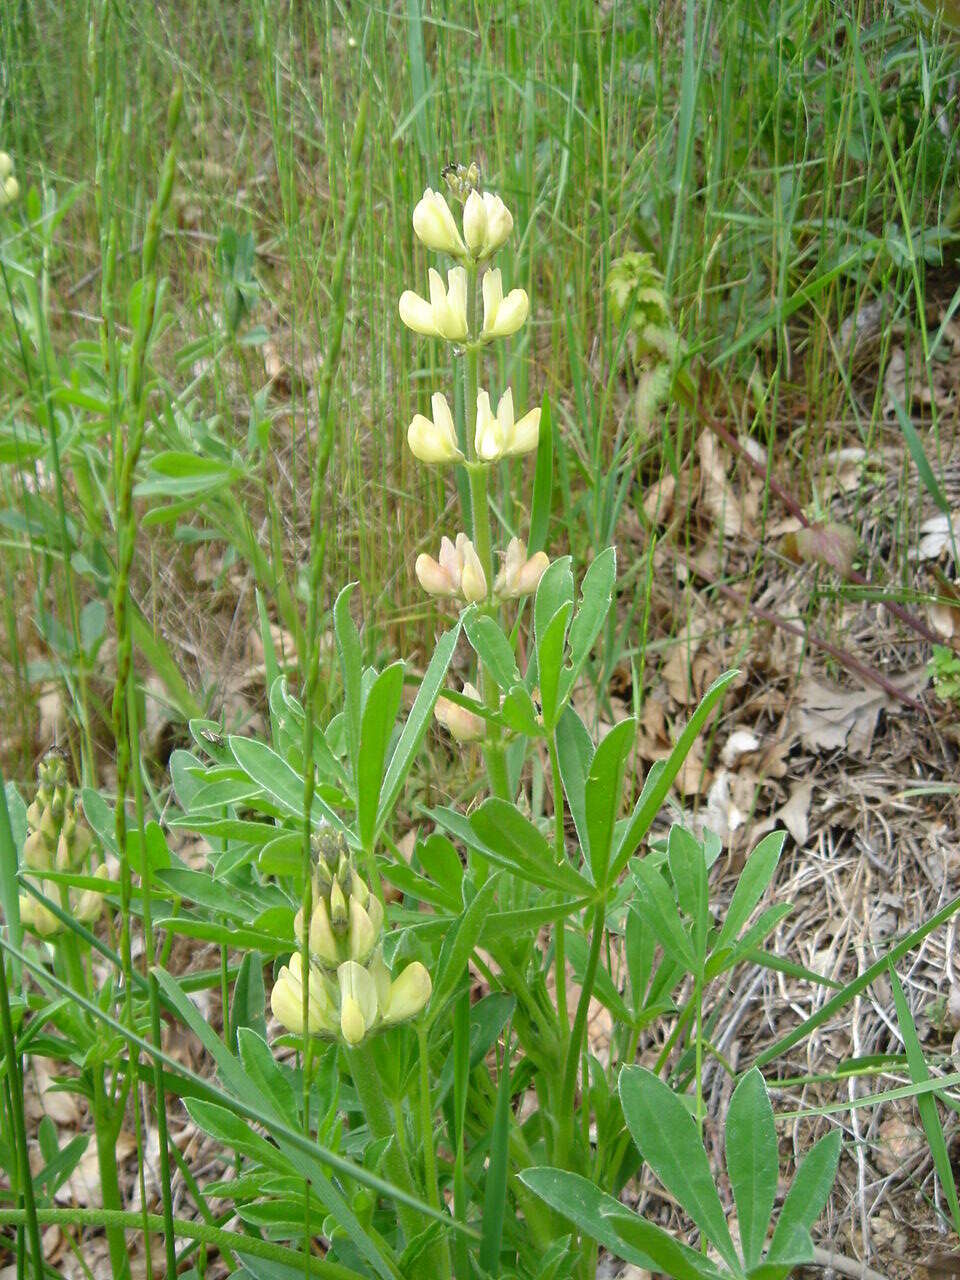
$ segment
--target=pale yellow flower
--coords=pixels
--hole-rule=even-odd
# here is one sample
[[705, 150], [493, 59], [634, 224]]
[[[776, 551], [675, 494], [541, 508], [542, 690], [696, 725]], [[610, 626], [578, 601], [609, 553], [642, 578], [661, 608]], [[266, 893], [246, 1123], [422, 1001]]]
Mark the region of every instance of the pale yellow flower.
[[[300, 954], [296, 952], [291, 955], [288, 965], [282, 967], [271, 993], [271, 1008], [276, 1018], [287, 1030], [299, 1034], [303, 1033], [302, 1002], [302, 962]], [[339, 1025], [336, 1011], [320, 970], [311, 965], [309, 986], [308, 1029], [311, 1034], [335, 1035]]]
[[486, 599], [487, 593], [486, 575], [472, 542], [461, 531], [453, 544], [448, 537], [442, 537], [438, 561], [425, 553], [418, 556], [415, 566], [416, 575], [423, 589], [429, 594], [450, 598], [461, 596], [469, 602], [476, 602]]
[[390, 1025], [407, 1020], [417, 1015], [425, 1006], [431, 995], [432, 985], [429, 973], [422, 963], [415, 961], [405, 967], [399, 977], [391, 982], [386, 997], [385, 1003], [381, 1003], [381, 1016], [384, 1023]]
[[475, 443], [476, 457], [485, 462], [494, 462], [503, 457], [523, 454], [536, 449], [539, 437], [540, 408], [532, 409], [518, 421], [515, 419], [512, 390], [508, 387], [498, 404], [496, 416], [492, 411], [488, 393], [484, 390], [478, 393]]
[[478, 261], [488, 258], [502, 246], [510, 235], [513, 225], [513, 218], [500, 197], [489, 192], [481, 194], [475, 190], [469, 194], [464, 208], [463, 221], [464, 238], [472, 256]]
[[340, 1029], [344, 1039], [351, 1047], [359, 1044], [367, 1033], [376, 1024], [378, 1013], [377, 988], [373, 978], [366, 968], [353, 961], [347, 961], [338, 967], [337, 974], [340, 991]]
[[505, 337], [514, 333], [525, 323], [529, 310], [529, 299], [523, 288], [514, 288], [504, 298], [500, 268], [485, 272], [482, 284], [484, 315], [482, 337], [486, 339]]
[[453, 342], [462, 342], [468, 337], [467, 306], [467, 274], [463, 267], [455, 267], [448, 271], [446, 288], [439, 273], [433, 267], [428, 271], [429, 301], [410, 290], [404, 291], [399, 300], [399, 310], [402, 321], [412, 330], [425, 336], [441, 337]]
[[[485, 731], [485, 720], [466, 708], [445, 697], [439, 697], [434, 708], [435, 719], [444, 726], [457, 741], [464, 742], [477, 741], [483, 738]], [[465, 696], [480, 703], [480, 692], [469, 682], [463, 685], [462, 691]]]
[[454, 218], [442, 194], [427, 188], [413, 211], [413, 225], [416, 235], [427, 248], [440, 252], [445, 252], [458, 258], [466, 255], [466, 247], [457, 228]]
[[433, 421], [421, 414], [415, 415], [408, 428], [407, 439], [411, 451], [418, 460], [428, 464], [443, 464], [462, 461], [464, 456], [458, 445], [453, 416], [443, 393], [435, 392], [432, 397]]
[[514, 599], [534, 592], [549, 564], [549, 559], [542, 550], [528, 559], [525, 544], [515, 536], [508, 545], [503, 566], [495, 581], [494, 594], [501, 599]]

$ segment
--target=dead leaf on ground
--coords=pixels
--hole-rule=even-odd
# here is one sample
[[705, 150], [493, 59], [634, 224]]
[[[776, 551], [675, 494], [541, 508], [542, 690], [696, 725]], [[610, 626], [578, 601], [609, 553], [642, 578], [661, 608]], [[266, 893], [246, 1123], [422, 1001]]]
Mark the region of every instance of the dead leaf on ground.
[[813, 752], [831, 751], [846, 747], [853, 754], [863, 755], [869, 752], [880, 711], [888, 699], [882, 690], [846, 690], [809, 678], [801, 682], [797, 692], [797, 726], [802, 745]]

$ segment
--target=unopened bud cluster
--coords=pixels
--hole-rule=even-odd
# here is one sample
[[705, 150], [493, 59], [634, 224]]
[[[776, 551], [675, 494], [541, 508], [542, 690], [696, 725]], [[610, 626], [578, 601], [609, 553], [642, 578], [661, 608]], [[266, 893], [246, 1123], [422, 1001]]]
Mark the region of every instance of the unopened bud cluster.
[[[420, 962], [412, 962], [394, 980], [383, 959], [380, 944], [384, 916], [382, 906], [355, 868], [343, 836], [326, 827], [312, 837], [317, 860], [314, 875], [313, 910], [306, 930], [302, 908], [295, 919], [295, 933], [302, 944], [305, 930], [310, 959], [308, 1033], [343, 1039], [349, 1046], [359, 1044], [369, 1032], [413, 1018], [425, 1005], [432, 991], [429, 973]], [[303, 1034], [303, 976], [301, 955], [295, 952], [280, 972], [271, 995], [272, 1012], [286, 1029]]]
[[[58, 754], [51, 753], [39, 764], [37, 792], [27, 811], [28, 834], [23, 847], [23, 865], [28, 871], [40, 874], [51, 871], [81, 873], [88, 871], [93, 841], [77, 797], [68, 780], [65, 762]], [[45, 896], [68, 907], [71, 915], [81, 923], [89, 925], [99, 918], [103, 905], [102, 894], [94, 890], [69, 890], [65, 899], [55, 882], [41, 880], [41, 889]], [[19, 897], [20, 922], [43, 937], [51, 937], [64, 928], [59, 918], [31, 895], [25, 894]], [[98, 879], [109, 879], [108, 867], [101, 863], [93, 873]]]

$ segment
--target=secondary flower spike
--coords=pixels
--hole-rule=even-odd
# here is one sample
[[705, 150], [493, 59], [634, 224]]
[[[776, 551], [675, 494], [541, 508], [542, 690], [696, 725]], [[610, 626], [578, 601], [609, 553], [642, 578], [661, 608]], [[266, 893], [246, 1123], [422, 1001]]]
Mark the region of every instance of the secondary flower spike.
[[479, 262], [493, 255], [506, 241], [512, 231], [513, 218], [502, 199], [490, 192], [480, 193], [474, 189], [467, 198], [463, 216], [464, 237], [470, 253]]
[[487, 597], [487, 584], [483, 568], [472, 542], [464, 533], [458, 533], [455, 543], [445, 536], [441, 539], [441, 546], [438, 561], [425, 553], [418, 556], [415, 566], [416, 575], [421, 586], [428, 594], [449, 598], [461, 596], [469, 602], [479, 602]]
[[463, 267], [455, 267], [448, 272], [446, 288], [439, 273], [431, 267], [428, 273], [429, 301], [410, 290], [404, 291], [399, 300], [399, 311], [402, 321], [412, 330], [425, 336], [440, 337], [455, 342], [461, 342], [468, 337], [467, 306], [467, 274]]
[[486, 272], [483, 277], [482, 286], [484, 314], [482, 337], [486, 339], [506, 337], [516, 332], [526, 321], [529, 310], [529, 299], [523, 288], [514, 288], [504, 298], [501, 272], [498, 268]]
[[539, 438], [540, 408], [532, 409], [519, 420], [515, 420], [512, 390], [508, 387], [498, 404], [496, 415], [493, 414], [488, 393], [484, 390], [478, 393], [475, 444], [476, 456], [483, 462], [494, 462], [503, 457], [523, 454], [536, 449]]
[[542, 550], [528, 559], [525, 544], [515, 536], [508, 545], [503, 566], [495, 581], [494, 594], [501, 599], [514, 599], [534, 592], [549, 564], [549, 559]]
[[453, 216], [442, 194], [427, 188], [413, 211], [413, 225], [416, 235], [427, 248], [440, 252], [445, 252], [455, 257], [463, 257], [466, 253], [466, 248]]
[[433, 421], [422, 414], [415, 415], [408, 428], [407, 439], [411, 451], [419, 461], [429, 464], [441, 464], [463, 461], [464, 456], [458, 445], [453, 417], [445, 395], [436, 391], [431, 398]]

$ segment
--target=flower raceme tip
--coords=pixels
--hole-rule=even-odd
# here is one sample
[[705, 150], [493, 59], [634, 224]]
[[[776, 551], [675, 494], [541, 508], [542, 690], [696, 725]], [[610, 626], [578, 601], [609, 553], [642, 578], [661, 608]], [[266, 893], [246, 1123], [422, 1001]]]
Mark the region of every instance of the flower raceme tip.
[[472, 189], [467, 197], [463, 213], [463, 235], [459, 230], [454, 216], [441, 193], [428, 187], [414, 209], [413, 225], [416, 235], [427, 248], [460, 259], [470, 258], [479, 263], [489, 258], [503, 246], [512, 231], [513, 219], [503, 200], [497, 195]]
[[492, 410], [488, 393], [484, 389], [478, 393], [475, 441], [475, 449], [478, 459], [488, 463], [495, 462], [504, 457], [523, 454], [536, 449], [539, 438], [540, 408], [531, 409], [518, 422], [515, 418], [512, 389], [508, 388], [499, 401], [495, 416]]
[[425, 553], [418, 556], [415, 566], [416, 575], [421, 586], [428, 594], [449, 598], [462, 597], [468, 604], [483, 601], [487, 595], [487, 583], [484, 571], [472, 541], [463, 533], [458, 533], [455, 543], [445, 536], [441, 540], [439, 558], [435, 559]]
[[404, 324], [415, 332], [425, 336], [443, 338], [453, 342], [461, 342], [467, 339], [469, 331], [467, 317], [467, 273], [463, 267], [453, 267], [447, 274], [446, 287], [438, 271], [430, 267], [428, 274], [429, 299], [425, 299], [411, 290], [403, 291], [399, 301], [399, 313]]
[[408, 446], [419, 461], [429, 464], [442, 464], [464, 461], [464, 456], [458, 445], [454, 420], [448, 403], [443, 393], [435, 392], [431, 399], [433, 421], [422, 414], [416, 414], [409, 425], [407, 435]]

